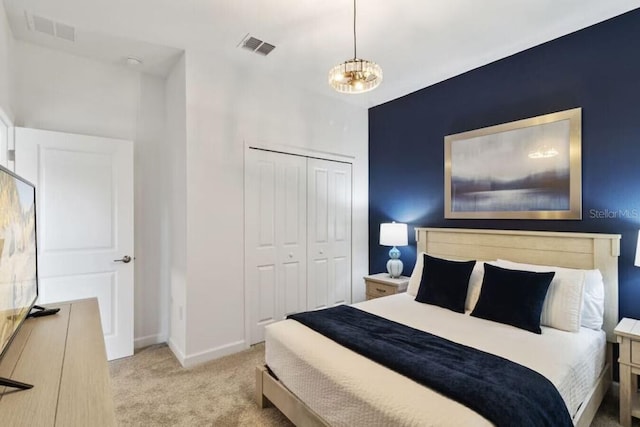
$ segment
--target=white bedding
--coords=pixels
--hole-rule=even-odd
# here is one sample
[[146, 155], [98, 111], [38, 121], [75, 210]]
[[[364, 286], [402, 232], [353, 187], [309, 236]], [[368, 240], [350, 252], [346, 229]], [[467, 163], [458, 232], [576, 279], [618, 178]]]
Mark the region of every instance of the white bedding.
[[[266, 363], [283, 384], [330, 424], [337, 426], [428, 426], [474, 426], [491, 425], [488, 421], [470, 409], [341, 346], [292, 319], [268, 325], [266, 329]], [[434, 306], [415, 302], [411, 296], [405, 293], [354, 304], [358, 308], [484, 351], [490, 352], [526, 366], [544, 375], [557, 387], [571, 414], [574, 415], [604, 367], [606, 341], [605, 332], [582, 328], [576, 334], [542, 326], [542, 336], [509, 326], [460, 314]]]

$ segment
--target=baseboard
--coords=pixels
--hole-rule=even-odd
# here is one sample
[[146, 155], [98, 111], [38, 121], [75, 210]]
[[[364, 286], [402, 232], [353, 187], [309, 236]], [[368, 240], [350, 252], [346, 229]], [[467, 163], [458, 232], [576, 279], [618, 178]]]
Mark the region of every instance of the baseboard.
[[184, 368], [188, 368], [228, 355], [244, 350], [248, 347], [245, 340], [235, 342], [186, 356], [183, 361], [178, 358]]
[[166, 337], [160, 334], [154, 334], [149, 336], [139, 337], [134, 339], [134, 349], [137, 349], [149, 346], [167, 342]]
[[184, 355], [179, 349], [176, 345], [171, 338], [167, 341], [167, 343], [170, 349], [173, 353], [176, 358], [183, 367], [185, 366], [185, 357]]

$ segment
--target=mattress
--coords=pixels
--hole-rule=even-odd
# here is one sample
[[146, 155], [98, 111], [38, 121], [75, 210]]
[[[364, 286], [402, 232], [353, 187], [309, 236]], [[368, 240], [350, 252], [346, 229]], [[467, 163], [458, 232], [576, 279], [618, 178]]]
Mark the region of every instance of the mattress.
[[[266, 327], [266, 363], [281, 382], [321, 417], [336, 426], [423, 426], [427, 425], [450, 426], [487, 426], [492, 424], [474, 411], [344, 347], [293, 320], [285, 320]], [[571, 415], [575, 414], [602, 371], [605, 361], [606, 337], [604, 332], [583, 328], [576, 334], [542, 326], [541, 336], [506, 325], [457, 313], [435, 306], [415, 302], [411, 296], [404, 293], [354, 304], [357, 308], [483, 351], [492, 353], [533, 369], [548, 378], [558, 389]]]

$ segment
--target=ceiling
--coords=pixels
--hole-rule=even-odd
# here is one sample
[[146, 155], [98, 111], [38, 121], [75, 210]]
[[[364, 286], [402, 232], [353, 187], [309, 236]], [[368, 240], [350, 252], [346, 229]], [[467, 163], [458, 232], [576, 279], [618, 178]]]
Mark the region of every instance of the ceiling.
[[[336, 94], [327, 84], [327, 72], [333, 66], [353, 56], [352, 0], [3, 0], [15, 38], [107, 62], [124, 64], [129, 55], [143, 60], [142, 71], [165, 76], [183, 50], [192, 50], [216, 57], [234, 67], [244, 67], [254, 72], [285, 80], [292, 85], [368, 108], [391, 100], [477, 67], [639, 7], [640, 0], [364, 0], [358, 1], [357, 26], [358, 56], [381, 64], [384, 74], [383, 84], [374, 91], [359, 95]], [[26, 18], [34, 15], [75, 27], [75, 43], [28, 29]], [[267, 56], [258, 55], [237, 47], [247, 33], [275, 45], [276, 49]]]

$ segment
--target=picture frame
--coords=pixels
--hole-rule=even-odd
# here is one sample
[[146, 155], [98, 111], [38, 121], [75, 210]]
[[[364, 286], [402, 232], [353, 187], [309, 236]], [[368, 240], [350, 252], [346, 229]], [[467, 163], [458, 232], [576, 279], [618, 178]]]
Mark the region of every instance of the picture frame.
[[581, 168], [581, 127], [582, 108], [562, 111], [446, 136], [444, 141], [445, 147], [445, 178], [444, 191], [445, 219], [506, 219], [577, 220], [582, 219]]

